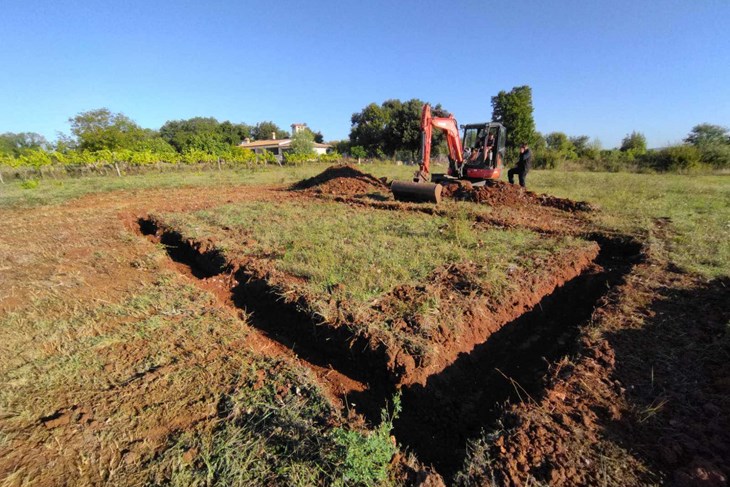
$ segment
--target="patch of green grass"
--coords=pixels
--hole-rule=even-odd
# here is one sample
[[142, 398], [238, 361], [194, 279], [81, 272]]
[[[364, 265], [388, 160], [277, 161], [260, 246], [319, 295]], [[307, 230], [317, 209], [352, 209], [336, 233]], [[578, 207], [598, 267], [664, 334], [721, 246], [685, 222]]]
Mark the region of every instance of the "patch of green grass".
[[163, 219], [187, 237], [200, 238], [213, 236], [231, 257], [249, 255], [271, 259], [278, 270], [306, 280], [305, 291], [320, 296], [336, 296], [364, 304], [400, 285], [416, 285], [441, 265], [475, 261], [481, 278], [495, 291], [508, 287], [507, 267], [529, 267], [538, 257], [547, 257], [557, 249], [586, 245], [577, 239], [544, 237], [529, 231], [478, 228], [462, 211], [449, 216], [436, 216], [371, 209], [353, 208], [337, 203], [318, 201], [297, 201], [290, 203], [257, 202], [224, 206], [188, 214], [163, 215]]
[[531, 190], [598, 204], [602, 210], [595, 217], [600, 224], [620, 231], [644, 234], [654, 227], [655, 219], [670, 218], [667, 231], [670, 259], [681, 268], [710, 277], [730, 275], [730, 175], [695, 176], [667, 174], [599, 173], [580, 172], [534, 171], [529, 175], [529, 186]]
[[[115, 175], [99, 176], [71, 177], [59, 180], [51, 179], [31, 180], [35, 182], [6, 180], [6, 184], [0, 184], [0, 208], [17, 208], [46, 205], [54, 205], [89, 194], [123, 190], [128, 191], [161, 188], [200, 187], [211, 187], [245, 185], [289, 184], [315, 175], [327, 168], [328, 164], [315, 163], [293, 167], [272, 165], [250, 169], [245, 168], [217, 170], [212, 168], [203, 171], [182, 166], [178, 171], [158, 173], [153, 171], [139, 175], [127, 175], [119, 178]], [[373, 164], [361, 166], [363, 170], [377, 175], [393, 177], [396, 173], [402, 177], [408, 177], [414, 170], [413, 166], [397, 166], [390, 164]], [[29, 184], [33, 185], [34, 191], [26, 191]]]
[[397, 450], [390, 437], [397, 408], [392, 415], [383, 411], [383, 421], [373, 432], [328, 427], [328, 419], [338, 414], [331, 410], [307, 374], [270, 360], [258, 360], [241, 372], [240, 388], [219, 399], [219, 420], [211, 431], [183, 433], [165, 453], [173, 465], [170, 484], [182, 486], [225, 485], [284, 485], [299, 486], [332, 485], [364, 486], [387, 485], [390, 460]]

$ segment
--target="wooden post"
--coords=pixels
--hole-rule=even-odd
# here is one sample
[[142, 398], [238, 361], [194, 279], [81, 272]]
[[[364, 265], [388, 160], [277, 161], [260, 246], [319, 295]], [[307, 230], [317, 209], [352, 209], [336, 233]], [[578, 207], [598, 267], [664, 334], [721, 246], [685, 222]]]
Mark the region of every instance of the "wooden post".
[[5, 184], [2, 174], [2, 172], [0, 169], [0, 183]]
[[221, 163], [221, 159], [222, 158], [218, 157], [218, 167], [219, 171], [222, 171]]
[[115, 169], [117, 173], [118, 177], [121, 177], [121, 173], [118, 165], [116, 161], [115, 160], [114, 165]]

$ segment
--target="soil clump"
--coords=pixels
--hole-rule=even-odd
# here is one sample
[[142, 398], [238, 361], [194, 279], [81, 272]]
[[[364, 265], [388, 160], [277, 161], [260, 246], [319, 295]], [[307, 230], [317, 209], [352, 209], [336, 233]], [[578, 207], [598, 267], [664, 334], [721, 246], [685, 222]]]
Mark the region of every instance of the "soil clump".
[[545, 194], [538, 194], [515, 185], [501, 181], [489, 181], [482, 187], [473, 187], [467, 180], [445, 185], [441, 196], [493, 206], [502, 206], [521, 207], [538, 205], [555, 208], [568, 212], [582, 211], [587, 212], [594, 211], [595, 207], [586, 201], [576, 201]]
[[348, 164], [331, 166], [318, 175], [311, 178], [305, 179], [293, 185], [290, 189], [297, 190], [308, 190], [319, 193], [349, 195], [364, 194], [389, 190], [384, 180], [379, 179], [372, 175], [364, 172], [352, 165]]

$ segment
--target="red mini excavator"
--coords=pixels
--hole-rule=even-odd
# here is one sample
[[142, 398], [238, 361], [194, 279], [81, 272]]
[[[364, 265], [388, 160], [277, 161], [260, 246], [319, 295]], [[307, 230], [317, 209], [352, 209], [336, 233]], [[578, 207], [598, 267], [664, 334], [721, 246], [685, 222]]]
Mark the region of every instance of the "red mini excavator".
[[[421, 124], [422, 136], [422, 161], [412, 181], [394, 181], [390, 186], [396, 200], [426, 202], [440, 202], [442, 185], [465, 180], [471, 182], [473, 186], [485, 185], [488, 180], [500, 178], [504, 163], [506, 134], [506, 129], [502, 124], [494, 122], [462, 125], [463, 135], [460, 139], [458, 124], [452, 114], [447, 117], [432, 117], [430, 104], [424, 104], [422, 112]], [[444, 131], [447, 140], [449, 165], [448, 174], [430, 174], [430, 158], [433, 127]]]

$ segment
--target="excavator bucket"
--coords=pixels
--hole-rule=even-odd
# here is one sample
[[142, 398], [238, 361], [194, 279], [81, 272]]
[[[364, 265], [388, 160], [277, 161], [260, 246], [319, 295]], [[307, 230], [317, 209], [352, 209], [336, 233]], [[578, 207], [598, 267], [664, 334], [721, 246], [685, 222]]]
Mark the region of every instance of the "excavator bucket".
[[427, 202], [440, 203], [442, 196], [442, 186], [438, 184], [420, 182], [400, 181], [396, 180], [391, 183], [391, 190], [396, 200], [400, 201], [419, 202]]

